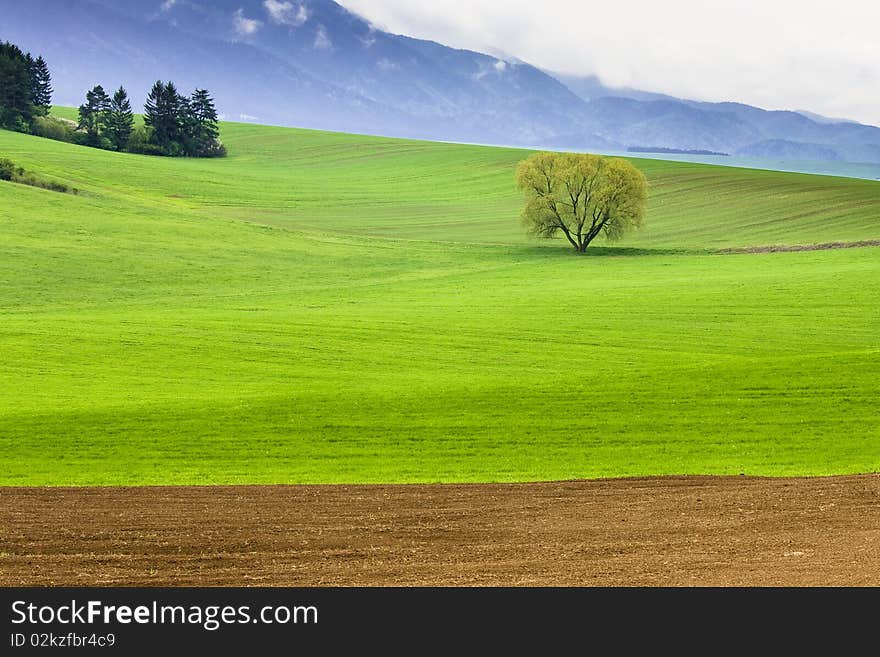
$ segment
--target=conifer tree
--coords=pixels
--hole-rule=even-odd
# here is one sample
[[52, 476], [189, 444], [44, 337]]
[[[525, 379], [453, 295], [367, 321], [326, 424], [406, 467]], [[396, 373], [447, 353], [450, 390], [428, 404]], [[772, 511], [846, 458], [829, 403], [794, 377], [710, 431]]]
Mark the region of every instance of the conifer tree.
[[128, 94], [124, 88], [120, 87], [114, 94], [109, 103], [106, 122], [106, 135], [116, 151], [123, 151], [128, 145], [133, 129], [134, 118]]
[[158, 124], [160, 123], [160, 112], [159, 108], [162, 103], [162, 97], [164, 89], [164, 85], [161, 81], [157, 81], [150, 90], [144, 108], [144, 122], [146, 126], [152, 130], [152, 139], [157, 143], [159, 139], [156, 133]]
[[37, 86], [36, 75], [36, 63], [30, 52], [25, 54], [25, 65], [27, 72], [29, 88], [29, 100], [32, 106], [36, 105], [35, 99], [36, 99]]
[[167, 122], [173, 155], [178, 155], [185, 150], [185, 144], [187, 136], [187, 126], [189, 122], [189, 104], [188, 99], [180, 94], [173, 82], [169, 81], [166, 85], [164, 94], [167, 111]]
[[100, 84], [86, 94], [86, 103], [79, 107], [79, 122], [78, 129], [85, 130], [86, 134], [86, 144], [92, 146], [102, 146], [101, 140], [104, 135], [110, 106], [110, 99]]
[[172, 82], [164, 83], [158, 80], [152, 88], [148, 96], [145, 106], [145, 123], [151, 130], [151, 142], [160, 148], [165, 154], [172, 155], [179, 154], [183, 149], [184, 126], [185, 120], [184, 112], [185, 108], [183, 100]]
[[33, 85], [32, 92], [33, 104], [42, 115], [47, 115], [51, 106], [53, 89], [51, 85], [51, 75], [47, 64], [41, 55], [33, 63], [32, 81]]
[[192, 139], [194, 146], [194, 155], [201, 155], [217, 141], [219, 130], [217, 126], [218, 116], [213, 100], [206, 89], [196, 89], [190, 100], [190, 106], [192, 121]]
[[34, 113], [32, 93], [32, 78], [27, 56], [14, 44], [3, 41], [0, 45], [0, 126], [17, 130], [27, 130]]
[[175, 88], [173, 92], [175, 99], [175, 103], [177, 119], [179, 152], [174, 154], [182, 154], [188, 156], [195, 156], [195, 146], [193, 138], [195, 121], [193, 115], [189, 97], [179, 94]]

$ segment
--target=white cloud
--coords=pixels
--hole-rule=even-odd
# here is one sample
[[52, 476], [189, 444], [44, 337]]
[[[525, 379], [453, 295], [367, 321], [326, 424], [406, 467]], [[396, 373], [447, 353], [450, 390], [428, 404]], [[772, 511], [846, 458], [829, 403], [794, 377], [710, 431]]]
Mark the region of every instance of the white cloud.
[[380, 70], [387, 71], [392, 71], [400, 69], [400, 65], [386, 58], [382, 58], [377, 62], [377, 66]]
[[480, 64], [479, 70], [471, 76], [473, 80], [480, 81], [488, 75], [494, 72], [496, 74], [500, 75], [507, 71], [508, 67], [508, 63], [502, 60], [498, 60], [490, 66]]
[[460, 0], [340, 0], [341, 4], [388, 30], [483, 52], [505, 52], [546, 69], [582, 75], [597, 74], [606, 84], [639, 88], [706, 100], [737, 100], [773, 109], [798, 108], [880, 124], [877, 90], [880, 86], [880, 43], [876, 30], [880, 20], [880, 4], [874, 0], [839, 0], [833, 4], [816, 0], [681, 0], [596, 3], [571, 0], [545, 0], [537, 6], [533, 0], [484, 0], [465, 4]]
[[162, 4], [160, 8], [160, 12], [166, 12], [173, 8], [177, 4], [178, 0], [165, 0]]
[[317, 29], [314, 44], [314, 48], [319, 50], [326, 49], [331, 49], [333, 45], [327, 34], [325, 27], [323, 25], [319, 25]]
[[310, 15], [308, 9], [304, 3], [300, 2], [295, 3], [290, 1], [270, 0], [266, 0], [262, 3], [269, 15], [270, 20], [277, 24], [293, 26], [298, 27], [302, 25], [308, 20]]
[[258, 20], [245, 17], [244, 14], [243, 9], [238, 9], [233, 16], [235, 30], [239, 36], [249, 36], [255, 34], [262, 26], [262, 22]]
[[218, 116], [218, 120], [223, 121], [236, 120], [250, 122], [259, 122], [259, 117], [243, 113], [235, 114], [231, 116], [221, 112]]

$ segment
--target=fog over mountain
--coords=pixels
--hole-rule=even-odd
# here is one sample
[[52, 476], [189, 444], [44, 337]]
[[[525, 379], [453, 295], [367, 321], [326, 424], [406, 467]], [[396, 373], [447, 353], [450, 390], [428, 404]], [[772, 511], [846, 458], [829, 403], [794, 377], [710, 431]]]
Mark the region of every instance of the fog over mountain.
[[704, 103], [631, 89], [609, 88], [596, 77], [557, 76], [512, 58], [501, 58], [385, 32], [330, 0], [0, 0], [0, 39], [8, 39], [33, 52], [43, 54], [52, 69], [58, 104], [79, 105], [86, 89], [100, 82], [106, 87], [127, 86], [137, 107], [142, 105], [146, 91], [157, 78], [174, 80], [185, 91], [201, 85], [214, 92], [219, 110], [230, 120], [250, 120], [274, 124], [443, 140], [580, 149], [626, 150], [631, 147], [713, 151], [751, 156], [880, 163], [880, 129], [851, 122], [839, 122], [805, 112], [770, 112], [738, 103]]

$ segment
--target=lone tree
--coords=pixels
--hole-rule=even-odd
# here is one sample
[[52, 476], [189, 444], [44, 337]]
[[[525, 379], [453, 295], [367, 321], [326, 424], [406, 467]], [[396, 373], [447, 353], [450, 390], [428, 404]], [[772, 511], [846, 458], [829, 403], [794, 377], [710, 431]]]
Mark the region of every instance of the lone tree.
[[605, 158], [588, 154], [537, 153], [520, 163], [516, 175], [517, 185], [526, 193], [526, 204], [522, 212], [522, 221], [533, 235], [543, 238], [553, 238], [562, 233], [577, 252], [583, 253], [594, 239], [602, 233], [610, 240], [618, 240], [629, 231], [643, 226], [647, 196], [647, 182], [643, 174], [626, 160]]

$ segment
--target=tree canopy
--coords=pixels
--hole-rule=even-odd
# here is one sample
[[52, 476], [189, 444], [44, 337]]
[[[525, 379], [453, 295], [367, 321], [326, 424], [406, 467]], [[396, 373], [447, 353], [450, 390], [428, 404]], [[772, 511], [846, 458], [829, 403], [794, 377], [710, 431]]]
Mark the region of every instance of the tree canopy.
[[628, 231], [643, 227], [647, 200], [647, 180], [639, 170], [626, 160], [587, 154], [544, 153], [535, 154], [520, 163], [516, 175], [517, 185], [525, 192], [526, 202], [521, 216], [524, 224], [532, 235], [542, 238], [554, 238], [562, 234], [576, 251], [583, 253], [592, 241], [601, 234], [611, 241], [620, 240]]

